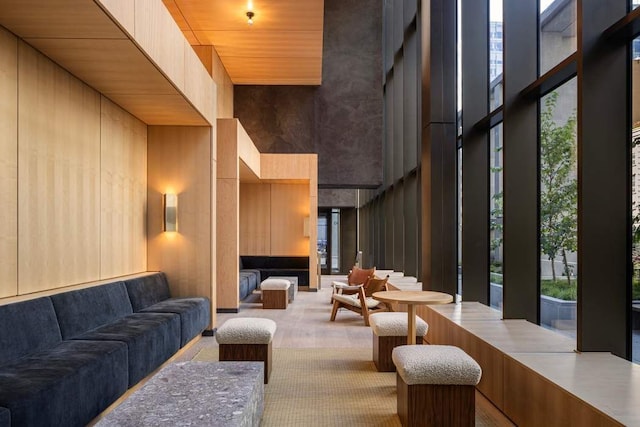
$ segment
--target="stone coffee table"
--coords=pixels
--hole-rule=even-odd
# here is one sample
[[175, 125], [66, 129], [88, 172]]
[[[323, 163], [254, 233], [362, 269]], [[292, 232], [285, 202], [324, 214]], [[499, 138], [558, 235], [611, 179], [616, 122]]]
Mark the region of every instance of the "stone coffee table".
[[202, 362], [192, 361], [170, 364], [157, 373], [140, 389], [136, 391], [121, 404], [105, 415], [95, 426], [172, 426], [180, 425], [197, 426], [260, 426], [264, 406], [263, 362]]

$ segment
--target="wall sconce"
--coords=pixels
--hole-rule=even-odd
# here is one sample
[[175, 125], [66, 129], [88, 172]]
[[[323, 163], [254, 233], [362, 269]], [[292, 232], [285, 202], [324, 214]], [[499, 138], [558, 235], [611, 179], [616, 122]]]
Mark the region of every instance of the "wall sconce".
[[308, 216], [303, 218], [303, 236], [306, 237], [310, 237], [309, 228], [309, 218]]
[[253, 17], [255, 16], [254, 12], [250, 11], [246, 12], [246, 14], [248, 18], [248, 22], [247, 20], [248, 25], [252, 25], [253, 23]]
[[170, 194], [168, 193], [163, 195], [164, 231], [167, 232], [177, 232], [177, 217], [178, 199], [176, 194]]

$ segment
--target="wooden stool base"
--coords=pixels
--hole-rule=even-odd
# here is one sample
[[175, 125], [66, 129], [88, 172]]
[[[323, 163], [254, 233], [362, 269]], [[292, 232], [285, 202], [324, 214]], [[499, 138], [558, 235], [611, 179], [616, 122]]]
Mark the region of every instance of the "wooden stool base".
[[263, 289], [262, 292], [263, 309], [287, 309], [289, 300], [288, 295], [288, 289], [277, 289], [273, 290], [267, 289]]
[[407, 385], [397, 373], [397, 411], [403, 426], [430, 426], [473, 427], [475, 423], [475, 386], [469, 385], [435, 385], [429, 384]]
[[219, 344], [219, 361], [253, 361], [264, 362], [264, 383], [267, 384], [269, 379], [272, 367], [272, 343], [267, 344]]
[[[373, 360], [376, 367], [379, 372], [392, 372], [397, 371], [392, 359], [392, 352], [395, 347], [407, 344], [407, 336], [379, 336], [374, 333], [373, 336]], [[423, 344], [423, 337], [419, 336], [416, 336], [416, 344]]]

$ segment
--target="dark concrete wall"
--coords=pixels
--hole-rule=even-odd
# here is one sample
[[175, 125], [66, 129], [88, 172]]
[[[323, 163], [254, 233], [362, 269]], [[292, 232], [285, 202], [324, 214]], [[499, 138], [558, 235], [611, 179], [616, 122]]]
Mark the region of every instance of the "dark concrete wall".
[[372, 188], [382, 184], [382, 63], [382, 3], [378, 0], [325, 0], [322, 85], [317, 87], [301, 86], [234, 86], [234, 116], [238, 118], [260, 151], [272, 153], [319, 153], [318, 186], [338, 188]]
[[318, 207], [341, 208], [355, 208], [357, 204], [357, 190], [353, 189], [336, 189], [331, 188], [327, 189], [318, 189]]

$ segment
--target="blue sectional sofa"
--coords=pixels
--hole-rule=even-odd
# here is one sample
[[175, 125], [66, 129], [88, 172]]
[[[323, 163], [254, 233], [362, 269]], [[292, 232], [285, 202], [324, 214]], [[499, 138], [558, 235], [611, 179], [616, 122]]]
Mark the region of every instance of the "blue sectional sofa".
[[84, 426], [140, 380], [157, 368], [182, 346], [203, 331], [210, 323], [210, 306], [207, 298], [170, 298], [166, 278], [162, 272], [124, 282], [116, 282], [0, 306], [0, 324], [5, 325], [0, 330], [0, 426]]
[[172, 313], [180, 315], [180, 347], [186, 345], [189, 341], [202, 332], [210, 322], [211, 313], [208, 299], [199, 297], [185, 298], [171, 298], [169, 287], [165, 274], [160, 272], [149, 276], [126, 280], [125, 283], [132, 306], [134, 312], [147, 313]]

